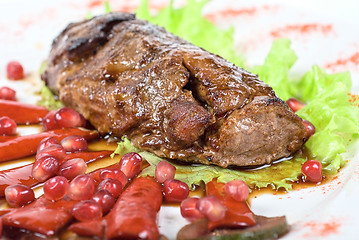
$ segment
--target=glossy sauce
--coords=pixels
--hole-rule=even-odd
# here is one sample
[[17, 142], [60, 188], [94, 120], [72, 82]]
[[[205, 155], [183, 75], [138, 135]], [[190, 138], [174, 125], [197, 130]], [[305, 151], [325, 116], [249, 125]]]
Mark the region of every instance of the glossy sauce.
[[[107, 157], [100, 160], [102, 161], [96, 161], [88, 164], [87, 173], [97, 169], [113, 165], [119, 162], [121, 156], [115, 154], [115, 158]], [[114, 151], [117, 146], [117, 142], [110, 142], [104, 139], [100, 139], [89, 143], [89, 151], [96, 151], [105, 150]], [[28, 236], [32, 239], [46, 239], [46, 237], [23, 230], [14, 231], [14, 229], [6, 227], [4, 232], [8, 236]], [[286, 193], [283, 189], [273, 190], [270, 188], [262, 188], [260, 189], [254, 189], [250, 195], [248, 202], [250, 203], [252, 199], [264, 194], [272, 194], [277, 195]], [[284, 163], [286, 159], [282, 159], [273, 164], [256, 168], [236, 169], [239, 171], [277, 171], [275, 167]], [[321, 183], [316, 183], [304, 182], [301, 177], [297, 182], [293, 183], [293, 189], [295, 190], [314, 186], [330, 181], [331, 178], [325, 177]], [[195, 186], [193, 191], [190, 192], [190, 197], [203, 197], [206, 193], [204, 183], [199, 186]], [[66, 239], [91, 239], [89, 238], [83, 238], [66, 230], [59, 233], [58, 236], [66, 236]], [[313, 159], [313, 156], [305, 149], [298, 154], [293, 158]], [[34, 161], [34, 156], [10, 162], [16, 164], [23, 165]], [[17, 172], [18, 175], [26, 181], [32, 181], [32, 180], [30, 175], [22, 172]], [[180, 203], [163, 203], [162, 205], [175, 207], [179, 207]], [[8, 168], [8, 163], [0, 163], [0, 168]], [[294, 167], [301, 167], [300, 163], [292, 165]], [[148, 163], [144, 161], [143, 168], [147, 167]], [[28, 172], [25, 166], [20, 168]], [[1, 201], [0, 204], [6, 205], [5, 201]], [[24, 179], [25, 175], [30, 177], [28, 179]], [[10, 234], [9, 229], [12, 229]]]
[[30, 105], [14, 101], [0, 100], [0, 116], [7, 116], [12, 119], [18, 124], [33, 124], [41, 122], [42, 118], [46, 116], [46, 115], [49, 111], [46, 108], [34, 105]]

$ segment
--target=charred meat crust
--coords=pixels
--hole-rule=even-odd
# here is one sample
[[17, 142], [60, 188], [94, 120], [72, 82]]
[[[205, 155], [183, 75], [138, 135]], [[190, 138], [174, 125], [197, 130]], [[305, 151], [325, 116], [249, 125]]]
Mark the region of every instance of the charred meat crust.
[[53, 92], [58, 95], [65, 105], [72, 107], [81, 113], [103, 134], [111, 134], [117, 136], [127, 136], [138, 147], [144, 150], [153, 152], [159, 156], [193, 162], [211, 163], [225, 167], [231, 165], [244, 166], [265, 164], [282, 157], [286, 157], [298, 150], [301, 146], [306, 133], [300, 118], [289, 109], [284, 102], [278, 99], [271, 87], [259, 80], [257, 76], [246, 71], [221, 58], [187, 42], [146, 21], [135, 19], [134, 14], [112, 13], [77, 23], [70, 24], [54, 41], [44, 74], [42, 78]]

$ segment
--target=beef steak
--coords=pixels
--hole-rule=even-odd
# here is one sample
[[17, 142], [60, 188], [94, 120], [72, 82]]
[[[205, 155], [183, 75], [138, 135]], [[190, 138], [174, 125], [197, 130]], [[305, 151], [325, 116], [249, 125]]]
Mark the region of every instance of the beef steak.
[[134, 14], [118, 13], [111, 13], [80, 22], [71, 24], [54, 40], [45, 71], [42, 76], [48, 87], [57, 95], [64, 104], [73, 108], [83, 114], [101, 134], [110, 134], [114, 136], [126, 136], [140, 149], [152, 152], [159, 156], [184, 161], [218, 165], [224, 167], [231, 165], [245, 166], [266, 164], [283, 157], [287, 157], [301, 148], [306, 135], [306, 131], [301, 119], [291, 111], [285, 103], [277, 97], [271, 87], [259, 80], [257, 76], [238, 67], [219, 56], [210, 53], [146, 21], [137, 19]]

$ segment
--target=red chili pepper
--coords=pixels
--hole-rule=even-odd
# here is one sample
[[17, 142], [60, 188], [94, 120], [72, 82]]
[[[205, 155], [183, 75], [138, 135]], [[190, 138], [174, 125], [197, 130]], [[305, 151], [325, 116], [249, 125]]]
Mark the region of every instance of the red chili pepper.
[[4, 191], [6, 187], [15, 184], [22, 184], [30, 187], [39, 182], [31, 176], [32, 166], [34, 164], [29, 164], [27, 165], [11, 169], [0, 171], [0, 197], [4, 197]]
[[[29, 230], [38, 233], [48, 236], [54, 235], [57, 231], [61, 229], [65, 226], [69, 224], [73, 219], [72, 212], [73, 206], [79, 201], [74, 201], [66, 197], [57, 201], [53, 201], [46, 199], [43, 195], [28, 205], [24, 207], [20, 208], [12, 208], [7, 211], [0, 212], [3, 226], [12, 227]], [[91, 173], [88, 175], [92, 176]], [[143, 186], [146, 187], [146, 184]], [[108, 167], [104, 168], [107, 169]]]
[[221, 220], [217, 221], [208, 221], [208, 227], [210, 231], [219, 228], [244, 227], [252, 226], [256, 224], [255, 220], [254, 215], [250, 209], [245, 201], [241, 202], [235, 200], [229, 196], [225, 192], [225, 183], [219, 183], [214, 180], [206, 184], [206, 195], [213, 195], [217, 197], [220, 201], [227, 209], [225, 217]]
[[5, 135], [1, 135], [0, 138], [0, 143], [8, 141], [13, 139], [17, 137], [18, 136], [11, 136]]
[[[15, 184], [20, 184], [32, 187], [39, 183], [38, 181], [31, 176], [31, 173], [33, 164], [28, 164], [23, 166], [11, 169], [0, 171], [0, 197], [4, 197], [4, 191], [6, 187]], [[64, 161], [66, 161], [75, 158], [82, 158], [87, 163], [89, 163], [109, 156], [113, 151], [99, 151], [95, 152], [83, 152], [71, 153], [66, 156]]]
[[77, 203], [77, 201], [73, 201], [67, 198], [56, 201], [48, 200], [43, 196], [26, 206], [21, 208], [14, 208], [8, 213], [2, 216], [2, 222], [4, 226], [20, 228], [25, 229], [49, 236], [54, 235], [58, 230], [62, 228], [71, 221], [72, 217], [72, 210], [73, 206]]
[[37, 106], [35, 105], [25, 104], [20, 102], [5, 100], [0, 100], [0, 116], [7, 116], [12, 119], [18, 124], [32, 124], [39, 123], [43, 120], [41, 119], [46, 116], [46, 115], [49, 111], [44, 107]]
[[73, 231], [81, 235], [92, 236], [96, 236], [107, 239], [144, 239], [154, 240], [159, 238], [159, 232], [156, 223], [156, 217], [162, 202], [162, 193], [161, 186], [154, 178], [148, 177], [139, 177], [134, 180], [122, 194], [108, 215], [101, 220], [76, 223], [70, 226], [69, 230]]
[[54, 137], [60, 141], [64, 138], [71, 135], [76, 135], [83, 136], [87, 140], [92, 140], [98, 138], [98, 133], [95, 131], [84, 130], [76, 128], [68, 128], [66, 129], [58, 129], [50, 131], [35, 134], [16, 137], [5, 142], [0, 143], [0, 162], [16, 159], [24, 157], [29, 156], [36, 153], [37, 148], [40, 142], [43, 138], [50, 137]]

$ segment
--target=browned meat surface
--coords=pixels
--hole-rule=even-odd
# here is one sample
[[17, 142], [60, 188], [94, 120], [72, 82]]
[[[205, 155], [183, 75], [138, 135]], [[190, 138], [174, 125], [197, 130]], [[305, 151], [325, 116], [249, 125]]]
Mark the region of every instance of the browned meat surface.
[[115, 136], [127, 136], [135, 145], [143, 150], [154, 152], [158, 156], [192, 162], [210, 163], [226, 167], [230, 165], [245, 166], [266, 164], [283, 157], [287, 157], [302, 147], [306, 132], [300, 118], [292, 112], [282, 100], [278, 99], [271, 87], [259, 80], [257, 76], [246, 71], [221, 58], [187, 42], [146, 21], [135, 19], [134, 14], [112, 13], [69, 25], [54, 41], [43, 79], [53, 92], [58, 95], [65, 105], [72, 107], [81, 113], [103, 134], [111, 134]]

